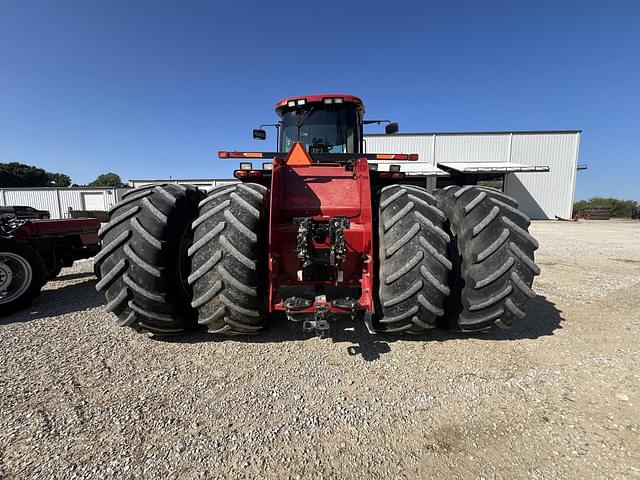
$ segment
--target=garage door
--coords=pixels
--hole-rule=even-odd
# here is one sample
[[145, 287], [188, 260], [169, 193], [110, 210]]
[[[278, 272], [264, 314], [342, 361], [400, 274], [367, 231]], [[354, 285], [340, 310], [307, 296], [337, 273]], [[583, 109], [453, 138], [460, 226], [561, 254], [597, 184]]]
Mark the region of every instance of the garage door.
[[102, 192], [89, 193], [82, 193], [82, 202], [84, 210], [94, 210], [103, 211], [105, 210], [104, 197]]

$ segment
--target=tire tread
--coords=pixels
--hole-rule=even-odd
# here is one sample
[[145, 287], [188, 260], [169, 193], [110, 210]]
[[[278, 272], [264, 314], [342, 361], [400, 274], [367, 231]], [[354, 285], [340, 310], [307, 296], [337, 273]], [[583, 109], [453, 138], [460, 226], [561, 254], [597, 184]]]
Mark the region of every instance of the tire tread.
[[533, 278], [541, 272], [534, 260], [534, 252], [538, 247], [538, 243], [528, 231], [530, 221], [524, 212], [517, 209], [518, 202], [499, 191], [486, 187], [468, 185], [463, 187], [456, 186], [435, 191], [438, 203], [456, 235], [452, 242], [456, 242], [457, 248], [451, 250], [460, 252], [461, 260], [449, 283], [459, 287], [451, 288], [452, 294], [447, 306], [447, 315], [455, 327], [465, 331], [482, 330], [495, 326], [505, 328], [525, 316], [524, 307], [527, 300], [535, 295], [531, 289]]

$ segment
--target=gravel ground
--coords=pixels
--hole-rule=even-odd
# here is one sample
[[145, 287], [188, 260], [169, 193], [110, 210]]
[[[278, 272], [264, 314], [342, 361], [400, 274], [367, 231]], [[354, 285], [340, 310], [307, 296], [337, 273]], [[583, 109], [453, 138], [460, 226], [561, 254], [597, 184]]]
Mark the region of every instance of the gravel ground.
[[31, 310], [0, 319], [0, 478], [241, 478], [541, 478], [640, 478], [640, 222], [537, 222], [531, 227], [541, 245], [537, 259], [543, 270], [535, 285], [539, 296], [528, 304], [528, 317], [513, 329], [474, 336], [435, 331], [426, 337], [402, 339], [369, 335], [359, 323], [335, 325], [330, 339], [309, 338], [300, 332], [300, 326], [279, 321], [263, 336], [227, 339], [196, 333], [175, 340], [155, 340], [115, 326], [112, 318], [102, 310], [103, 299], [95, 291], [90, 262], [81, 262], [47, 285]]

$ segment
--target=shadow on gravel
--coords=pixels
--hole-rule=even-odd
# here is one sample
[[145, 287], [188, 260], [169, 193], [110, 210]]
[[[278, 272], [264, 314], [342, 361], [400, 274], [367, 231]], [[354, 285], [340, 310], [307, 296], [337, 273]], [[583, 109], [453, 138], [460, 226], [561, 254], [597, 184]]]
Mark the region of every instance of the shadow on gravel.
[[57, 316], [74, 312], [80, 312], [101, 305], [105, 303], [104, 296], [95, 290], [96, 277], [91, 273], [69, 275], [59, 278], [66, 280], [88, 277], [86, 281], [68, 285], [58, 288], [43, 290], [39, 296], [35, 298], [31, 306], [6, 317], [0, 317], [0, 325], [5, 324], [27, 322], [44, 318]]
[[[463, 333], [447, 330], [435, 329], [421, 335], [394, 336], [382, 334], [370, 334], [362, 320], [337, 320], [332, 322], [330, 336], [325, 340], [335, 343], [350, 343], [345, 350], [350, 355], [361, 355], [365, 361], [375, 361], [382, 355], [391, 351], [391, 344], [398, 341], [443, 341], [468, 338], [497, 341], [506, 340], [534, 339], [553, 334], [556, 329], [562, 328], [561, 323], [564, 319], [555, 305], [543, 296], [537, 296], [526, 305], [527, 317], [506, 331], [497, 329], [483, 332]], [[157, 337], [157, 340], [175, 343], [223, 342], [258, 343], [276, 343], [308, 340], [314, 336], [302, 332], [302, 324], [288, 321], [281, 315], [275, 317], [267, 331], [261, 335], [229, 337], [221, 335], [209, 334], [203, 330], [195, 331], [179, 337]]]
[[[204, 330], [199, 330], [175, 337], [154, 337], [156, 340], [173, 343], [227, 342], [250, 343], [276, 343], [302, 341], [308, 341], [316, 336], [302, 332], [302, 323], [288, 321], [284, 316], [277, 315], [272, 321], [267, 331], [258, 335], [250, 336], [227, 336], [208, 333]], [[367, 361], [377, 360], [382, 354], [390, 352], [390, 347], [387, 340], [395, 340], [391, 338], [384, 338], [378, 335], [373, 335], [369, 333], [363, 321], [347, 319], [332, 321], [330, 335], [324, 341], [335, 343], [351, 343], [347, 347], [347, 354], [352, 355], [360, 355]], [[427, 336], [423, 337], [423, 341], [428, 340]]]
[[80, 272], [78, 273], [73, 273], [64, 275], [60, 275], [58, 276], [54, 279], [51, 281], [65, 281], [78, 279], [92, 277], [95, 279], [95, 274], [92, 272]]
[[565, 320], [562, 316], [562, 312], [557, 308], [555, 304], [542, 295], [538, 295], [527, 303], [526, 308], [526, 317], [520, 321], [514, 322], [514, 325], [509, 329], [503, 329], [495, 328], [491, 330], [478, 332], [459, 332], [443, 330], [435, 330], [431, 336], [432, 340], [443, 341], [451, 339], [465, 338], [472, 337], [484, 340], [509, 340], [536, 339], [545, 336], [553, 335], [555, 330], [562, 328], [561, 322]]
[[[346, 354], [354, 356], [360, 354], [365, 361], [375, 361], [382, 355], [391, 351], [391, 344], [398, 341], [443, 341], [470, 338], [495, 341], [507, 340], [533, 339], [554, 334], [555, 330], [562, 328], [561, 323], [564, 319], [555, 305], [543, 296], [538, 296], [528, 302], [526, 309], [527, 316], [508, 330], [496, 329], [484, 332], [462, 333], [449, 330], [433, 329], [421, 335], [394, 336], [386, 334], [371, 334], [361, 319], [334, 320], [331, 324], [330, 336], [325, 341], [336, 343], [347, 343]], [[95, 290], [96, 279], [91, 272], [62, 276], [59, 280], [69, 280], [77, 278], [86, 278], [88, 280], [54, 289], [45, 290], [34, 301], [31, 307], [6, 317], [0, 317], [0, 324], [7, 324], [24, 322], [76, 312], [96, 307], [105, 303], [104, 296]], [[260, 343], [272, 343], [304, 341], [314, 337], [302, 331], [302, 324], [288, 321], [283, 315], [276, 315], [267, 331], [259, 335], [230, 337], [221, 335], [209, 334], [203, 330], [197, 330], [177, 337], [153, 337], [158, 341], [177, 343], [223, 342]]]

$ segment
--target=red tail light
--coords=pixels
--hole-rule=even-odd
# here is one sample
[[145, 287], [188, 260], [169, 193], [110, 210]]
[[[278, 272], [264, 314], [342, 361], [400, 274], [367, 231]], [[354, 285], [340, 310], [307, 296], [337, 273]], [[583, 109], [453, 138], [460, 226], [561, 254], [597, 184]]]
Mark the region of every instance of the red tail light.
[[418, 154], [372, 154], [372, 159], [383, 160], [407, 160], [414, 161], [418, 160]]
[[258, 170], [235, 170], [233, 174], [235, 178], [251, 178], [262, 177], [262, 172]]
[[240, 152], [218, 151], [218, 157], [222, 159], [227, 158], [265, 158], [264, 152]]
[[379, 177], [383, 178], [398, 179], [404, 179], [406, 176], [406, 174], [402, 172], [392, 172], [386, 171], [388, 172], [379, 172]]

